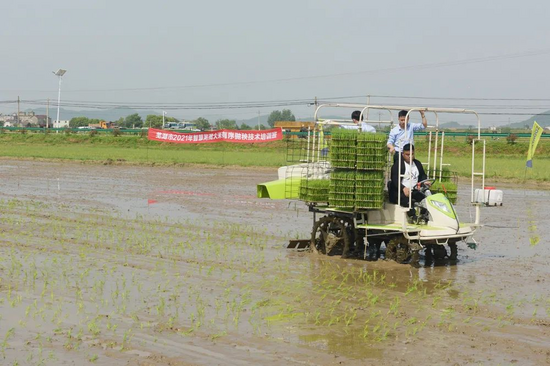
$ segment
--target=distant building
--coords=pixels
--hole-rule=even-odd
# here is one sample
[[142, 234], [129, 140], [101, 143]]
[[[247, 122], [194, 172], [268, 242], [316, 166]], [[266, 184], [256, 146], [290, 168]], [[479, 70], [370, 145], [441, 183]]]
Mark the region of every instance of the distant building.
[[46, 115], [36, 115], [36, 116], [38, 120], [38, 127], [45, 128], [43, 127], [49, 126], [47, 127], [52, 127], [52, 121], [51, 117], [47, 117]]
[[34, 112], [19, 112], [18, 117], [19, 126], [24, 127], [37, 127], [38, 125], [38, 119], [35, 114]]
[[48, 119], [49, 124], [51, 127], [51, 118], [49, 118], [45, 115], [37, 115], [33, 112], [19, 112], [19, 114], [15, 113], [7, 115], [0, 115], [0, 122], [6, 127], [45, 127]]
[[[274, 127], [280, 127], [283, 131], [290, 132], [308, 132], [308, 130], [312, 130], [315, 126], [315, 122], [299, 121], [277, 121], [274, 123]], [[296, 135], [292, 135], [292, 139], [293, 138], [299, 137]]]
[[16, 114], [13, 114], [9, 115], [0, 115], [0, 122], [6, 127], [14, 127], [17, 122], [17, 116]]
[[69, 127], [69, 120], [61, 120], [57, 121], [53, 121], [53, 128], [62, 128]]

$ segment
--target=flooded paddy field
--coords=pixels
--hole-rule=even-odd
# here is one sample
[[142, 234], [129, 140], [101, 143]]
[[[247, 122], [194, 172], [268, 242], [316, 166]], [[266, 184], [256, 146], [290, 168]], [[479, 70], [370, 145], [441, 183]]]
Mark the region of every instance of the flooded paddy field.
[[[0, 364], [11, 365], [360, 365], [370, 364], [433, 365], [538, 365], [550, 363], [550, 191], [523, 190], [521, 186], [498, 186], [504, 193], [504, 206], [482, 208], [483, 227], [476, 235], [477, 251], [460, 244], [458, 263], [442, 262], [418, 269], [388, 261], [370, 262], [285, 250], [288, 239], [309, 237], [313, 218], [301, 202], [256, 199], [256, 184], [276, 179], [276, 169], [173, 167], [143, 167], [3, 160], [0, 169]], [[466, 204], [469, 200], [468, 183], [459, 184], [458, 214], [466, 222], [475, 214]]]

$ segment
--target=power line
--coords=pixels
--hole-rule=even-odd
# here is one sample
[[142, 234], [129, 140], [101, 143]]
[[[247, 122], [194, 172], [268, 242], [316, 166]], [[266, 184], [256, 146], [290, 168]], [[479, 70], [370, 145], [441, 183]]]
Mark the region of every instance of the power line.
[[[288, 105], [311, 104], [315, 100], [312, 98], [303, 98], [301, 99], [265, 100], [255, 101], [205, 102], [135, 102], [131, 101], [121, 102], [112, 102], [77, 100], [68, 100], [64, 101], [64, 105], [69, 106], [95, 106], [118, 107], [136, 106], [149, 107], [196, 107], [227, 106], [231, 107], [244, 105], [248, 106], [267, 105]], [[508, 98], [468, 98], [409, 96], [389, 96], [369, 95], [372, 97], [376, 97], [394, 99], [448, 100], [453, 101], [457, 100], [482, 101], [519, 101], [550, 102], [550, 99], [528, 99], [524, 98], [520, 99]], [[466, 104], [466, 106], [480, 108], [519, 109], [539, 109], [550, 108], [550, 105], [516, 104]], [[331, 97], [317, 97], [318, 103], [332, 103], [337, 100], [347, 99], [366, 98], [366, 96], [335, 96]], [[47, 99], [30, 99], [22, 101], [29, 104], [42, 104], [47, 103]], [[437, 104], [430, 103], [429, 106], [435, 107], [437, 106], [450, 107], [455, 103]], [[4, 101], [0, 101], [0, 104], [12, 104], [18, 102], [15, 100], [8, 100]], [[458, 106], [465, 107], [464, 103], [458, 104]], [[390, 104], [394, 102], [380, 104]]]
[[[299, 99], [267, 100], [244, 102], [207, 102], [185, 103], [179, 102], [175, 103], [113, 102], [109, 102], [74, 100], [70, 100], [64, 101], [61, 105], [66, 108], [116, 109], [121, 108], [146, 109], [187, 110], [213, 110], [236, 109], [251, 109], [264, 108], [287, 107], [303, 105], [311, 105], [314, 99], [310, 98], [308, 99]], [[541, 109], [549, 110], [550, 106], [538, 105], [529, 105], [523, 104], [511, 105], [508, 103], [503, 105], [495, 104], [466, 104], [454, 105], [454, 103], [450, 103], [445, 105], [429, 104], [433, 107], [452, 107], [454, 106], [462, 108], [488, 110], [486, 109], [511, 110], [511, 112], [497, 111], [499, 112], [479, 112], [480, 115], [523, 116], [543, 116], [550, 115], [550, 113], [537, 113], [536, 110]], [[394, 99], [439, 100], [460, 101], [524, 101], [545, 102], [550, 101], [550, 99], [506, 98], [465, 98], [413, 96], [369, 95], [372, 97]], [[338, 96], [322, 98], [317, 98], [319, 104], [329, 103], [344, 99], [367, 98], [363, 95], [361, 96]], [[23, 100], [21, 102], [28, 105], [47, 105], [47, 100], [39, 99]], [[16, 104], [17, 100], [3, 100], [0, 104]], [[531, 110], [534, 112], [512, 112], [515, 110]], [[382, 104], [393, 104], [391, 103], [379, 103]]]
[[385, 73], [399, 71], [421, 69], [435, 68], [462, 65], [476, 63], [487, 62], [508, 59], [537, 56], [550, 53], [550, 49], [543, 49], [539, 50], [519, 52], [494, 56], [472, 58], [453, 61], [429, 63], [388, 68], [351, 72], [309, 76], [284, 78], [262, 80], [225, 83], [201, 84], [188, 85], [184, 86], [161, 87], [139, 88], [108, 89], [104, 90], [67, 90], [73, 92], [102, 91], [127, 91], [150, 90], [163, 90], [174, 89], [197, 88], [226, 86], [245, 85], [278, 82], [284, 82], [316, 79], [367, 74]]
[[[451, 61], [436, 62], [404, 66], [341, 73], [325, 74], [308, 76], [242, 81], [221, 83], [199, 84], [195, 84], [176, 86], [167, 86], [147, 87], [125, 88], [95, 89], [69, 89], [65, 92], [106, 92], [129, 91], [145, 91], [162, 90], [183, 89], [219, 87], [245, 85], [286, 82], [348, 76], [353, 76], [369, 74], [389, 73], [398, 71], [417, 70], [455, 66], [504, 60], [511, 59], [544, 55], [550, 53], [550, 49], [541, 49], [539, 50], [525, 51], [484, 57], [480, 57]], [[3, 92], [51, 92], [51, 90], [0, 90]]]

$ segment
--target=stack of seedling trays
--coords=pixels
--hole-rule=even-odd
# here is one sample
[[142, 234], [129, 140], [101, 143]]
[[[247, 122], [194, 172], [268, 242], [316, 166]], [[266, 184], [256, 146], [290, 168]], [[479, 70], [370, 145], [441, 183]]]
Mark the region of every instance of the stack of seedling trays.
[[357, 130], [340, 129], [331, 130], [331, 139], [330, 156], [331, 164], [334, 170], [331, 174], [329, 194], [329, 206], [347, 209], [353, 209], [355, 204], [356, 150], [356, 143], [358, 134]]
[[350, 169], [355, 170], [356, 160], [356, 143], [358, 135], [357, 130], [351, 130], [339, 128], [331, 130], [331, 136], [330, 159], [332, 167], [336, 169]]
[[431, 194], [441, 193], [445, 194], [450, 201], [455, 204], [457, 200], [457, 179], [456, 172], [452, 172], [448, 167], [444, 167], [441, 171], [441, 183], [439, 180], [440, 174], [440, 170], [438, 169], [435, 170], [435, 175], [436, 181], [430, 188]]
[[356, 151], [357, 151], [356, 158], [356, 166], [357, 170], [366, 170], [370, 171], [374, 170], [379, 171], [384, 171], [387, 163], [387, 157], [388, 157], [386, 144], [387, 138], [386, 134], [374, 133], [362, 133], [357, 136]]
[[387, 137], [385, 134], [375, 133], [360, 133], [357, 138], [356, 149], [357, 153], [356, 158], [356, 167], [357, 171], [356, 180], [356, 198], [355, 207], [361, 209], [379, 209], [383, 207], [384, 199], [384, 173], [387, 163], [387, 149], [386, 145]]
[[443, 193], [447, 197], [451, 203], [456, 204], [457, 200], [457, 185], [451, 181], [436, 181], [430, 188], [430, 192], [433, 194], [439, 193]]
[[362, 171], [358, 170], [356, 174], [355, 207], [363, 209], [377, 209], [383, 207], [384, 197], [384, 170], [376, 170]]
[[353, 209], [355, 204], [355, 187], [356, 171], [349, 169], [335, 169], [331, 174], [329, 194], [329, 202], [330, 206], [335, 207], [349, 209]]
[[331, 163], [334, 169], [331, 176], [329, 195], [329, 205], [335, 207], [349, 209], [377, 209], [382, 208], [384, 200], [384, 172], [387, 162], [386, 134], [360, 133], [356, 130], [336, 129], [332, 131], [331, 156]]
[[309, 203], [325, 203], [325, 204], [329, 202], [329, 194], [330, 180], [324, 179], [302, 179], [300, 186], [299, 199], [305, 201]]

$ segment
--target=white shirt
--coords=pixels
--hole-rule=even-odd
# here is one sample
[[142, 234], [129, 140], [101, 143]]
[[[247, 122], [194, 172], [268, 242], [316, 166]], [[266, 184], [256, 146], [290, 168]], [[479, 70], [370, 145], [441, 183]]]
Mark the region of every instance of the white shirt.
[[364, 132], [376, 133], [376, 129], [372, 126], [364, 122], [362, 122], [360, 123], [361, 127], [361, 131]]
[[[416, 165], [413, 161], [412, 167], [411, 169], [411, 165], [404, 161], [405, 167], [405, 171], [404, 176], [401, 181], [401, 184], [406, 187], [410, 189], [411, 189], [418, 183], [419, 171]], [[411, 171], [412, 168], [412, 173]]]
[[344, 128], [345, 129], [360, 129], [360, 131], [365, 132], [376, 133], [376, 129], [372, 126], [364, 122], [360, 122], [359, 124], [349, 125], [341, 125], [340, 127]]
[[401, 146], [410, 143], [414, 145], [414, 132], [422, 130], [426, 127], [421, 123], [409, 123], [407, 126], [407, 133], [405, 136], [405, 130], [398, 125], [391, 129], [388, 140], [387, 144], [392, 144], [394, 147], [396, 152], [401, 152]]

